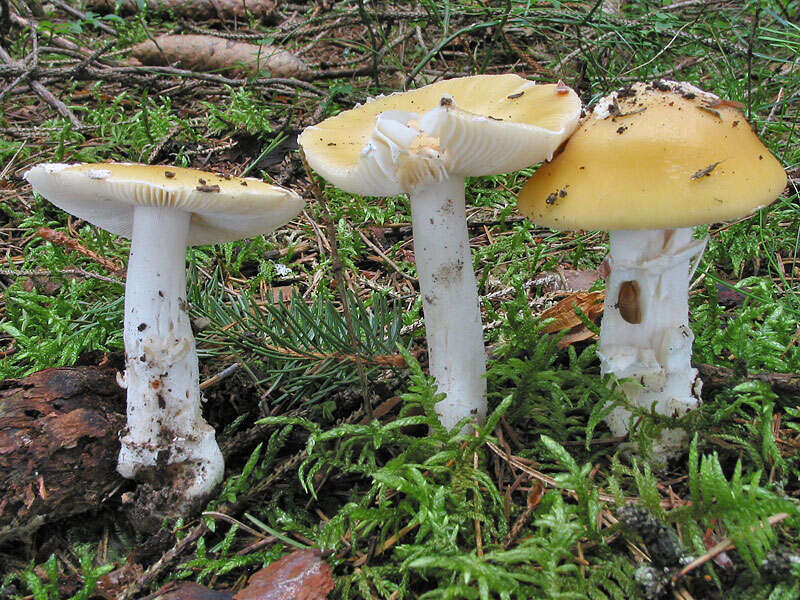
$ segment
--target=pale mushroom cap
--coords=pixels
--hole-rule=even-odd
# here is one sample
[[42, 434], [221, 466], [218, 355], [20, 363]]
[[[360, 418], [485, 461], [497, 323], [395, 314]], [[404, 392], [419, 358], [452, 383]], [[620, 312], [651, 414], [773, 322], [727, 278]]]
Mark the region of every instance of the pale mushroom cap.
[[295, 192], [251, 178], [229, 177], [193, 169], [123, 163], [71, 164], [39, 164], [24, 174], [34, 190], [62, 209], [112, 233], [130, 238], [134, 208], [138, 206], [169, 207], [191, 213], [188, 243], [194, 245], [221, 243], [267, 233], [288, 222], [302, 210], [304, 202]]
[[394, 195], [407, 191], [394, 171], [398, 158], [381, 152], [379, 139], [374, 135], [377, 118], [383, 113], [420, 128], [425, 135], [418, 140], [443, 154], [449, 175], [488, 175], [518, 170], [549, 158], [577, 125], [581, 107], [580, 100], [573, 90], [563, 85], [539, 85], [512, 74], [500, 75], [481, 75], [445, 80], [414, 90], [377, 98], [306, 129], [298, 139], [311, 166], [326, 179], [341, 189], [363, 195]]
[[786, 183], [786, 175], [781, 165], [760, 141], [740, 111], [716, 97], [684, 83], [661, 81], [649, 84], [640, 83], [606, 97], [583, 122], [552, 162], [540, 167], [519, 193], [519, 210], [537, 224], [558, 229], [634, 230], [678, 228], [741, 218], [773, 202], [782, 192]]

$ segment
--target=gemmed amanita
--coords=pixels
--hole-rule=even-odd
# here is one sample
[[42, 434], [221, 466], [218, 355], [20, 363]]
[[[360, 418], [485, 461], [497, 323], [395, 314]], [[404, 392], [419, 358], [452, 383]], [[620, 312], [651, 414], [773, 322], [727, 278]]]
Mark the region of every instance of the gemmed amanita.
[[380, 97], [306, 129], [298, 139], [310, 165], [329, 182], [350, 193], [371, 196], [390, 196], [407, 193], [410, 201], [416, 263], [426, 327], [430, 371], [446, 398], [436, 406], [443, 425], [451, 429], [462, 418], [473, 416], [480, 420], [486, 415], [485, 355], [479, 302], [469, 246], [465, 208], [465, 177], [504, 173], [526, 167], [549, 158], [577, 125], [582, 104], [572, 89], [562, 85], [537, 85], [516, 75], [481, 75], [438, 82], [412, 91]]
[[226, 177], [198, 170], [172, 167], [106, 163], [73, 165], [41, 163], [24, 174], [34, 190], [60, 208], [106, 230], [131, 239], [125, 291], [124, 328], [126, 371], [119, 384], [127, 388], [127, 428], [122, 432], [118, 472], [128, 479], [154, 472], [163, 478], [166, 465], [180, 465], [179, 469], [172, 468], [173, 480], [167, 482], [187, 504], [206, 498], [223, 477], [223, 457], [215, 440], [214, 431], [202, 418], [197, 355], [186, 304], [185, 264], [187, 246], [226, 242], [269, 232], [292, 219], [302, 210], [303, 200], [294, 192], [253, 179]]
[[[694, 336], [688, 324], [688, 285], [708, 239], [694, 240], [692, 226], [740, 218], [772, 203], [783, 190], [787, 179], [782, 167], [759, 140], [735, 104], [686, 83], [660, 80], [623, 88], [602, 99], [570, 139], [559, 156], [535, 173], [519, 194], [519, 209], [537, 224], [559, 229], [597, 229], [610, 231], [606, 292], [599, 347], [602, 371], [628, 380], [621, 386], [632, 404], [664, 415], [681, 416], [698, 405], [700, 387], [694, 385], [697, 373], [690, 364]], [[652, 457], [659, 462], [682, 447], [686, 432], [665, 429]], [[617, 407], [606, 420], [615, 436], [629, 433], [630, 412]]]

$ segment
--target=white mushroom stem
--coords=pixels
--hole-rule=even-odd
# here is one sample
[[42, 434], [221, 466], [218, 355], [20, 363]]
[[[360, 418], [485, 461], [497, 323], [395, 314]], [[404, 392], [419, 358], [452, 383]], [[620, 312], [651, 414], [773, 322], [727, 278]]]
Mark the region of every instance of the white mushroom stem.
[[[671, 416], [681, 416], [698, 405], [700, 388], [695, 389], [697, 371], [691, 367], [693, 335], [688, 323], [688, 289], [691, 276], [708, 240], [694, 240], [691, 228], [640, 231], [612, 231], [610, 235], [609, 268], [603, 317], [598, 352], [600, 356], [602, 373], [610, 373], [629, 380], [622, 384], [623, 391], [633, 405], [649, 410], [653, 405], [656, 413]], [[654, 459], [661, 461], [682, 447], [686, 432], [667, 429], [654, 449]], [[615, 435], [626, 435], [629, 431], [630, 412], [617, 407], [606, 420]]]
[[121, 384], [127, 388], [127, 427], [120, 439], [122, 444], [118, 462], [118, 471], [123, 477], [132, 478], [143, 468], [183, 463], [181, 492], [188, 499], [207, 496], [222, 478], [224, 469], [223, 458], [214, 437], [214, 431], [202, 418], [197, 354], [185, 300], [185, 263], [190, 214], [184, 211], [139, 205], [134, 212], [125, 297], [124, 332], [126, 371]]
[[485, 356], [479, 299], [469, 246], [465, 209], [465, 177], [453, 176], [440, 182], [419, 187], [409, 194], [411, 208], [415, 255], [425, 320], [430, 372], [437, 382], [438, 390], [446, 394], [446, 398], [435, 406], [442, 424], [449, 429], [465, 417], [474, 416], [481, 423], [487, 412], [486, 397]]

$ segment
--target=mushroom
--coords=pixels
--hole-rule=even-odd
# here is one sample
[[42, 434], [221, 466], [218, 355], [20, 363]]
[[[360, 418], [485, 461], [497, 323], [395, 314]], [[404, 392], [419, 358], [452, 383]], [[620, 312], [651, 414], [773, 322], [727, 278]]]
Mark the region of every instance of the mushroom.
[[[610, 231], [606, 293], [598, 352], [603, 373], [612, 373], [623, 380], [622, 388], [631, 404], [663, 415], [682, 416], [699, 404], [699, 381], [691, 364], [693, 335], [688, 322], [688, 285], [708, 239], [694, 239], [692, 226], [740, 218], [770, 204], [783, 190], [787, 178], [782, 167], [759, 140], [735, 104], [686, 83], [659, 80], [623, 88], [602, 99], [566, 144], [561, 155], [535, 173], [519, 193], [519, 209], [537, 224], [559, 229], [600, 229]], [[661, 462], [682, 448], [686, 432], [666, 429], [654, 447], [653, 462]], [[629, 433], [630, 411], [616, 407], [606, 420], [611, 430], [618, 437]]]
[[198, 170], [172, 167], [109, 163], [105, 164], [39, 164], [24, 174], [34, 190], [62, 209], [115, 234], [131, 239], [125, 291], [124, 326], [126, 369], [118, 383], [127, 390], [127, 427], [121, 434], [121, 447], [117, 470], [123, 477], [132, 478], [154, 472], [163, 477], [165, 465], [181, 465], [170, 470], [173, 489], [189, 503], [206, 498], [223, 477], [223, 458], [214, 436], [214, 430], [202, 419], [197, 354], [186, 306], [185, 262], [187, 246], [226, 242], [271, 231], [298, 215], [304, 203], [294, 192], [256, 180], [226, 177]]
[[469, 246], [465, 209], [465, 177], [510, 172], [549, 158], [577, 125], [581, 106], [578, 96], [565, 85], [537, 85], [517, 75], [478, 75], [443, 81], [410, 91], [377, 98], [306, 129], [298, 139], [310, 165], [324, 178], [349, 193], [370, 196], [390, 196], [407, 193], [410, 201], [416, 262], [426, 326], [430, 371], [446, 398], [436, 406], [443, 425], [449, 428], [470, 415], [481, 421], [486, 413], [485, 356], [479, 299]]

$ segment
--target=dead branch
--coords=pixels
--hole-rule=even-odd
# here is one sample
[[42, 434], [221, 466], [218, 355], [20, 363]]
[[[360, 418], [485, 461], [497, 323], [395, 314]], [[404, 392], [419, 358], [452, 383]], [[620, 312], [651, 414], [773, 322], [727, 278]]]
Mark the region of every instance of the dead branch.
[[[198, 80], [235, 87], [258, 88], [262, 89], [266, 86], [286, 86], [306, 90], [318, 96], [325, 96], [326, 92], [310, 83], [296, 79], [276, 77], [262, 78], [230, 78], [210, 73], [201, 73], [170, 67], [148, 66], [128, 66], [101, 68], [89, 66], [76, 73], [73, 67], [61, 68], [38, 68], [36, 73], [39, 80], [54, 81], [64, 81], [70, 77], [80, 80], [116, 82], [125, 84], [129, 86], [136, 85], [151, 89], [170, 88], [175, 85], [175, 81], [162, 81], [162, 77], [173, 77]], [[11, 62], [0, 65], [0, 78], [16, 77], [28, 71], [26, 66]]]
[[[51, 4], [52, 4], [61, 10], [74, 17], [83, 20], [87, 20], [87, 14], [77, 9], [62, 0], [49, 0]], [[96, 22], [95, 26], [101, 31], [110, 35], [116, 37], [117, 33], [115, 29], [103, 23]]]
[[358, 363], [359, 361], [386, 368], [401, 368], [406, 366], [405, 358], [399, 354], [380, 354], [368, 356], [362, 356], [355, 354], [331, 353], [305, 352], [298, 352], [290, 349], [267, 344], [261, 345], [271, 351], [301, 359], [316, 360], [334, 360], [342, 362], [349, 362]]
[[740, 380], [759, 381], [767, 384], [775, 391], [779, 393], [794, 395], [800, 394], [800, 375], [793, 373], [772, 373], [768, 372], [748, 373], [739, 376], [733, 369], [707, 364], [695, 364], [703, 383], [703, 391], [710, 390], [727, 389], [731, 387], [733, 382]]
[[346, 283], [344, 267], [338, 251], [337, 236], [333, 216], [324, 194], [314, 178], [312, 170], [301, 147], [300, 156], [309, 181], [309, 188], [314, 198], [325, 214], [325, 227], [337, 292], [342, 306], [342, 312], [345, 320], [348, 336], [353, 353], [362, 389], [362, 400], [365, 413], [371, 418], [373, 417], [370, 392], [362, 357], [359, 353], [358, 342], [352, 322]]
[[0, 269], [0, 276], [11, 277], [46, 277], [56, 275], [67, 277], [82, 277], [100, 280], [109, 283], [116, 283], [124, 285], [124, 281], [105, 276], [78, 268], [72, 269], [64, 269], [56, 271], [52, 271], [44, 269], [28, 270]]
[[[246, 19], [251, 15], [255, 16], [264, 21], [271, 21], [276, 19], [279, 0], [148, 0], [147, 7], [149, 11], [158, 13], [169, 12], [178, 17], [194, 20], [205, 20], [217, 18], [221, 20]], [[118, 5], [120, 13], [127, 14], [134, 14], [139, 12], [139, 6], [136, 0], [124, 0], [120, 3], [115, 0], [89, 0], [86, 6], [94, 10], [113, 13]]]
[[[62, 37], [54, 35], [49, 35], [47, 39], [49, 43], [60, 48], [78, 53], [85, 56], [92, 55], [91, 51], [88, 50], [79, 46], [73, 42]], [[9, 16], [11, 23], [21, 28], [38, 27], [37, 21], [27, 20], [12, 12]]]
[[16, 74], [17, 78], [12, 84], [15, 85], [25, 82], [35, 93], [52, 107], [63, 117], [69, 120], [76, 128], [80, 129], [84, 126], [74, 113], [60, 100], [56, 97], [39, 81], [33, 76], [36, 71], [35, 56], [36, 52], [32, 53], [34, 56], [34, 66], [21, 65], [11, 57], [5, 49], [0, 46], [0, 58], [7, 66], [19, 66], [20, 72]]

